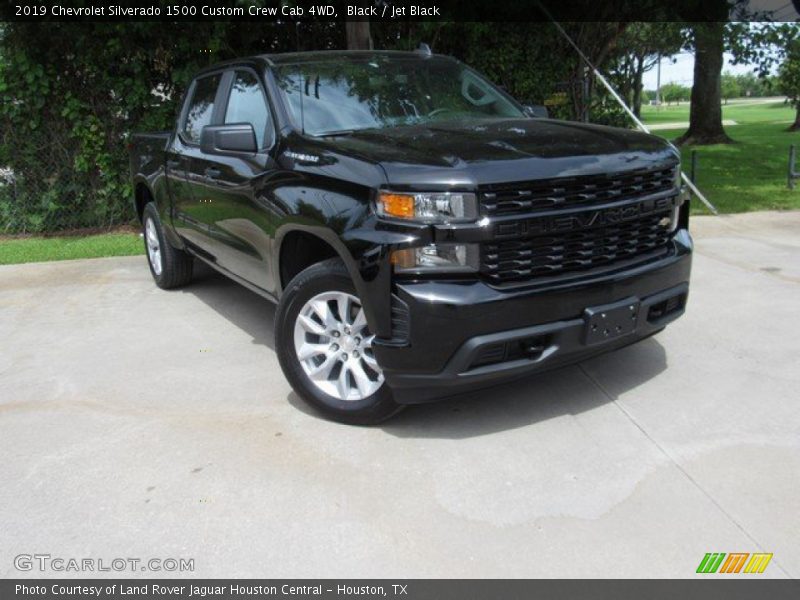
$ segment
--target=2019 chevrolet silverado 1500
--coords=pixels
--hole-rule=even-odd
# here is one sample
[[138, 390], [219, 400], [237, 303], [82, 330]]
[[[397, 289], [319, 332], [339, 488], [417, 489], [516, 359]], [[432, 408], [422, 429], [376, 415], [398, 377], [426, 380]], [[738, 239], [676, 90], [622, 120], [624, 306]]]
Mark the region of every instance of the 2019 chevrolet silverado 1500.
[[680, 184], [679, 156], [673, 146], [658, 138], [629, 130], [539, 118], [473, 70], [453, 59], [427, 53], [354, 51], [264, 55], [227, 62], [199, 72], [187, 91], [174, 132], [134, 136], [131, 157], [136, 210], [142, 223], [151, 273], [162, 289], [188, 284], [195, 259], [203, 262], [278, 304], [275, 328], [276, 350], [285, 375], [301, 398], [333, 418], [352, 423], [374, 423], [393, 415], [400, 407], [583, 359], [648, 337], [684, 313], [693, 248], [688, 229], [688, 199]]

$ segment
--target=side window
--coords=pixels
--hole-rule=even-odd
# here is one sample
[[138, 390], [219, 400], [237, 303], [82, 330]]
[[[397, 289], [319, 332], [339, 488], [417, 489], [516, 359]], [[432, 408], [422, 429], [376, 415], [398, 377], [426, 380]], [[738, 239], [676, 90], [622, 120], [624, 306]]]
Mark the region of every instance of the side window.
[[214, 102], [221, 76], [220, 74], [210, 76], [198, 79], [191, 99], [182, 129], [184, 136], [193, 143], [199, 143], [201, 131], [204, 126], [211, 124]]
[[239, 123], [249, 123], [253, 125], [259, 149], [264, 146], [265, 133], [270, 125], [269, 112], [263, 91], [255, 75], [248, 71], [237, 71], [234, 80], [231, 90], [224, 121], [226, 124]]

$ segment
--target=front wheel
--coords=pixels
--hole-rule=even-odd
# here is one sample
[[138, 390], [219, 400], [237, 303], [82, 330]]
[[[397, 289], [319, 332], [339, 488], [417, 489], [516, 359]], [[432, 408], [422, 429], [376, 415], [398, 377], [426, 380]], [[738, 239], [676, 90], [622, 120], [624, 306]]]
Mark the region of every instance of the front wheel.
[[369, 330], [361, 302], [342, 262], [338, 259], [331, 259], [311, 266], [295, 277], [285, 289], [276, 317], [276, 347], [283, 372], [299, 396], [309, 404], [335, 420], [353, 424], [375, 424], [388, 418], [400, 410], [401, 406], [394, 401], [373, 352], [372, 343], [375, 337]]

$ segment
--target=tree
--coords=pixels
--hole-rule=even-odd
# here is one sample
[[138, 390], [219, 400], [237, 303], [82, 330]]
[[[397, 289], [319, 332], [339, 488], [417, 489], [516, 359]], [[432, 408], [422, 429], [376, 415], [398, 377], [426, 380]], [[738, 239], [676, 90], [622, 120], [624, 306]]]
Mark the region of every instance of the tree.
[[347, 49], [354, 50], [370, 50], [374, 47], [370, 32], [370, 23], [366, 20], [348, 20], [345, 25], [346, 29]]
[[[794, 122], [787, 131], [797, 131], [800, 127], [800, 104], [798, 88], [798, 62], [800, 58], [800, 28], [795, 24], [782, 23], [778, 24], [770, 23], [754, 29], [751, 34], [738, 43], [735, 56], [737, 61], [755, 64], [759, 76], [765, 86], [778, 89], [787, 96], [797, 112]], [[777, 86], [771, 84], [774, 80], [769, 73], [776, 63], [782, 61], [777, 79]], [[800, 0], [795, 0], [796, 9], [800, 10]]]
[[769, 77], [760, 78], [753, 72], [741, 74], [735, 76], [740, 91], [739, 95], [745, 97], [761, 97], [769, 95], [771, 91], [771, 82]]
[[[742, 48], [751, 49], [756, 46], [752, 43], [753, 33], [750, 21], [767, 20], [770, 13], [750, 11], [748, 0], [704, 0], [703, 11], [708, 20], [701, 23], [693, 23], [688, 30], [685, 47], [694, 51], [695, 58], [689, 130], [674, 142], [678, 144], [701, 144], [732, 143], [722, 127], [721, 93], [721, 72], [724, 61], [723, 54], [726, 48], [733, 53], [735, 60], [743, 61]], [[791, 0], [799, 5], [800, 0]]]
[[[691, 28], [691, 43], [695, 51], [695, 58], [690, 110], [690, 120], [689, 129], [674, 142], [677, 144], [692, 144], [699, 145], [734, 142], [725, 133], [722, 123], [721, 96], [721, 77], [725, 39], [725, 22], [694, 23]], [[725, 12], [727, 18], [727, 3], [723, 1]]]
[[739, 98], [742, 94], [742, 90], [739, 79], [730, 72], [724, 72], [721, 77], [721, 95], [726, 105], [730, 98]]
[[786, 55], [779, 69], [779, 84], [781, 92], [787, 95], [792, 105], [796, 110], [796, 115], [794, 123], [788, 129], [788, 131], [796, 131], [800, 130], [800, 40], [795, 40], [787, 50]]
[[[559, 118], [581, 119], [590, 112], [593, 121], [609, 123], [619, 115], [612, 113], [612, 107], [603, 104], [604, 94], [595, 91], [593, 74], [587, 72], [577, 53], [550, 22], [460, 22], [443, 24], [433, 22], [403, 23], [373, 22], [372, 31], [377, 48], [413, 50], [421, 42], [427, 42], [434, 51], [454, 56], [487, 75], [493, 81], [503, 86], [512, 96], [525, 103], [547, 105], [553, 115]], [[628, 24], [612, 22], [564, 24], [565, 30], [601, 71], [618, 50], [618, 38]]]
[[[630, 24], [625, 22], [585, 22], [566, 25], [567, 32], [595, 66], [602, 70], [607, 61], [613, 57], [622, 36]], [[594, 75], [582, 60], [577, 60], [571, 74], [571, 92], [573, 117], [589, 121], [590, 115], [590, 108], [595, 100], [595, 91], [596, 83]]]
[[88, 227], [107, 227], [131, 221], [131, 187], [126, 146], [132, 132], [170, 129], [174, 124], [177, 105], [189, 80], [199, 69], [225, 59], [267, 52], [340, 48], [345, 45], [345, 29], [338, 22], [282, 23], [240, 22], [234, 27], [224, 21], [174, 22], [15, 22], [4, 22], [0, 31], [0, 167], [12, 168], [16, 183], [13, 199], [0, 191], [0, 226], [6, 234]]
[[661, 86], [661, 99], [668, 104], [673, 102], [680, 103], [680, 101], [689, 99], [691, 92], [689, 87], [673, 82], [665, 84]]
[[614, 59], [610, 68], [610, 76], [622, 97], [628, 101], [635, 115], [640, 116], [642, 101], [642, 83], [644, 74], [657, 65], [660, 59], [674, 55], [680, 50], [683, 42], [680, 23], [668, 22], [659, 22], [645, 23], [637, 22], [630, 24], [622, 35], [617, 46], [619, 56]]

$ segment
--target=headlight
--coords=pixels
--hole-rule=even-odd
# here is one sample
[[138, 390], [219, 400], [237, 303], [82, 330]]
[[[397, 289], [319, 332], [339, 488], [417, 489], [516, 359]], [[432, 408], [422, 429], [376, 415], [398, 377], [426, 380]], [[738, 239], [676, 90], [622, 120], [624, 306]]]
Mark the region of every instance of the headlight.
[[417, 193], [399, 193], [382, 191], [378, 193], [377, 204], [377, 212], [380, 216], [414, 221], [424, 223], [453, 223], [474, 221], [477, 217], [477, 200], [475, 194], [455, 192]]
[[396, 272], [416, 273], [439, 272], [476, 272], [478, 268], [478, 246], [474, 244], [432, 244], [427, 246], [403, 249], [392, 252], [391, 260]]

